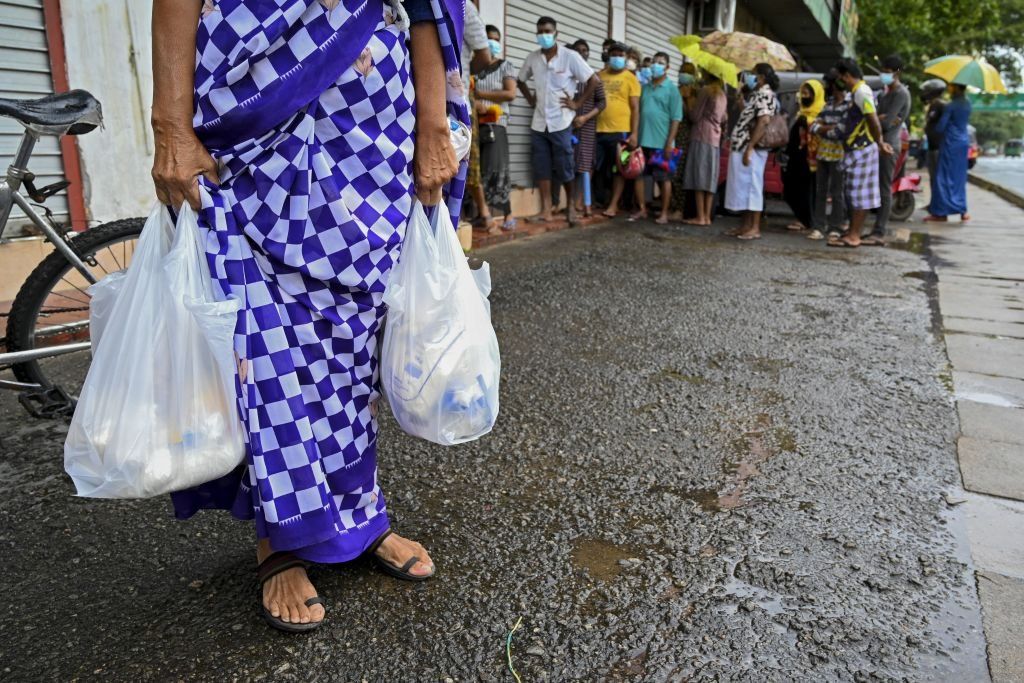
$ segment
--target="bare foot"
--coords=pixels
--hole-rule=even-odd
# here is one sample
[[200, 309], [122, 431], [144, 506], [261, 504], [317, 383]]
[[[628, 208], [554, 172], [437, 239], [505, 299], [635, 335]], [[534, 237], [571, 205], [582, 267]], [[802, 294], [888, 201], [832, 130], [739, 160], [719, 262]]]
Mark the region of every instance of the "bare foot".
[[695, 218], [685, 219], [682, 222], [685, 224], [699, 226], [704, 226], [709, 224]]
[[[317, 592], [307, 576], [306, 570], [302, 567], [292, 567], [273, 576], [263, 584], [262, 591], [263, 606], [274, 616], [287, 623], [307, 623], [323, 621], [325, 614], [324, 606], [318, 603], [308, 608], [304, 603], [309, 599], [317, 596]], [[258, 544], [257, 553], [258, 562], [265, 560], [272, 552], [268, 539], [261, 539]]]
[[429, 577], [434, 573], [435, 567], [424, 547], [417, 542], [406, 539], [394, 533], [390, 533], [375, 551], [376, 556], [383, 561], [396, 567], [402, 567], [414, 556], [418, 557], [420, 561], [416, 562], [407, 572], [417, 577]]
[[659, 215], [659, 216], [654, 222], [659, 225], [666, 225], [669, 221], [668, 217], [665, 215]]
[[601, 215], [608, 218], [614, 218], [617, 214], [617, 209], [613, 209], [609, 208], [601, 212]]

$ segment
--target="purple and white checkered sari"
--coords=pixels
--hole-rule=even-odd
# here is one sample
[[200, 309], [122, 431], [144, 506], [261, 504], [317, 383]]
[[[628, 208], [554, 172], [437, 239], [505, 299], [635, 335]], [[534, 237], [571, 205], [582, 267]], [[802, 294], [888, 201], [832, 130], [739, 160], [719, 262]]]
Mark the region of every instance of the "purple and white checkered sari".
[[[340, 562], [359, 556], [388, 526], [385, 502], [377, 480], [375, 404], [378, 394], [378, 335], [383, 314], [382, 297], [390, 270], [397, 259], [413, 197], [414, 94], [403, 11], [383, 0], [206, 0], [197, 35], [194, 128], [221, 167], [221, 185], [216, 188], [201, 179], [203, 204], [200, 216], [211, 272], [224, 294], [244, 302], [236, 330], [236, 352], [246, 367], [239, 380], [239, 411], [247, 431], [247, 461], [235, 474], [173, 496], [176, 514], [185, 519], [201, 508], [228, 508], [237, 518], [255, 519], [258, 537], [269, 537], [274, 550], [291, 550], [309, 561]], [[458, 72], [465, 0], [431, 0], [448, 75], [449, 114], [469, 123]], [[449, 209], [457, 213], [464, 189], [465, 163], [447, 191]]]

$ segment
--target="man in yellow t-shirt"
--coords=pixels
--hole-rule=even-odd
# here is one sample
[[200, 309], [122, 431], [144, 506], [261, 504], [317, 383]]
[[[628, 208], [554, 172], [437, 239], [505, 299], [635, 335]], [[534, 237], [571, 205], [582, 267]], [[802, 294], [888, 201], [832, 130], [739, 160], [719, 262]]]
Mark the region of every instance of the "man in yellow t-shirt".
[[640, 84], [635, 75], [626, 69], [626, 58], [627, 46], [617, 42], [608, 48], [608, 65], [597, 74], [604, 86], [607, 105], [597, 118], [596, 149], [596, 169], [595, 176], [598, 198], [607, 196], [608, 179], [611, 178], [612, 194], [603, 215], [612, 217], [616, 215], [624, 186], [624, 178], [613, 172], [618, 144], [625, 141], [629, 149], [634, 149], [638, 143]]

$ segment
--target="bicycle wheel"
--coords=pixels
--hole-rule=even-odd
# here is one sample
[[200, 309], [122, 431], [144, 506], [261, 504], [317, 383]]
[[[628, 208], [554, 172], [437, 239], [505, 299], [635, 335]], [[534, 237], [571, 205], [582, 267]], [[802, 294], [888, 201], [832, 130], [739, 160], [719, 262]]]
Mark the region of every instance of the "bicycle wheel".
[[[89, 283], [60, 252], [54, 251], [37, 266], [20, 289], [10, 309], [6, 338], [8, 351], [30, 350], [89, 340]], [[133, 218], [108, 223], [87, 230], [71, 238], [71, 244], [97, 280], [111, 273], [127, 268], [146, 218]], [[84, 381], [91, 357], [90, 351], [87, 349], [59, 356], [20, 363], [11, 367], [18, 380], [47, 387], [60, 386], [72, 396], [77, 396]]]

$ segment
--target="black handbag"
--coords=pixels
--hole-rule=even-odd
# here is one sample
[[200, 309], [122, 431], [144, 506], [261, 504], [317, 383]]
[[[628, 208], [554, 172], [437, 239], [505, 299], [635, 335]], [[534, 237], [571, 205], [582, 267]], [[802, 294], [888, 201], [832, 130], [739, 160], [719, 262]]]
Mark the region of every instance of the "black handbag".
[[496, 142], [496, 137], [495, 126], [498, 124], [479, 124], [479, 143], [484, 144], [488, 144]]

